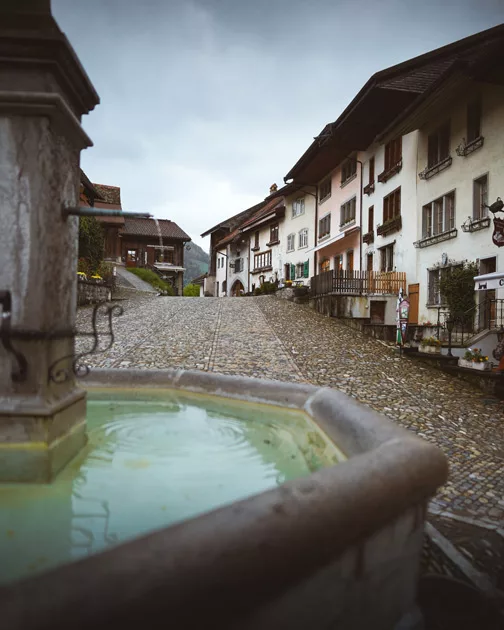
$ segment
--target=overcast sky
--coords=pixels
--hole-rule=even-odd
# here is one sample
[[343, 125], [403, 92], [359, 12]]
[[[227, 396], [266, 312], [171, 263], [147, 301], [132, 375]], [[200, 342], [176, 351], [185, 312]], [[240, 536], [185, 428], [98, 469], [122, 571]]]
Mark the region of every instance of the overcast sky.
[[74, 47], [101, 98], [101, 104], [82, 121], [95, 146], [82, 152], [82, 167], [93, 182], [120, 186], [124, 211], [146, 211], [176, 221], [198, 244], [209, 247], [198, 235], [215, 224], [265, 198], [272, 183], [282, 184], [283, 178], [325, 124], [336, 119], [364, 83], [376, 71], [504, 21], [504, 0], [248, 0], [52, 0], [54, 16]]

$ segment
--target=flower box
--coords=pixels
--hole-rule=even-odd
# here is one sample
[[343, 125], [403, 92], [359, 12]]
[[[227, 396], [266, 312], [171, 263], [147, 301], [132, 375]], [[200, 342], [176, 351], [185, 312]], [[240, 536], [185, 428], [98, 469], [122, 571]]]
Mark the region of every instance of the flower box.
[[462, 358], [459, 358], [458, 363], [459, 367], [462, 367], [482, 371], [486, 371], [491, 370], [491, 362], [488, 361], [484, 362], [475, 362], [466, 360]]
[[420, 346], [420, 351], [424, 353], [437, 354], [441, 353], [440, 352], [440, 348], [439, 346], [435, 346], [423, 345], [424, 346]]

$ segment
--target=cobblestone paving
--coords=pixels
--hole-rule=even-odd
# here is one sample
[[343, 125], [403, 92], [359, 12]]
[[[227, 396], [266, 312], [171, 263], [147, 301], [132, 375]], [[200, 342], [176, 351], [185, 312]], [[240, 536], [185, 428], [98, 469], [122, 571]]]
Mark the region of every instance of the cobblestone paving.
[[[90, 364], [97, 367], [181, 368], [196, 369], [289, 381], [310, 382], [339, 389], [437, 445], [446, 453], [450, 462], [450, 478], [432, 503], [439, 516], [453, 514], [475, 523], [482, 522], [496, 531], [497, 539], [504, 541], [504, 409], [502, 402], [490, 398], [467, 384], [439, 371], [397, 355], [394, 349], [348, 328], [336, 320], [323, 317], [307, 307], [271, 297], [234, 299], [154, 297], [122, 291], [132, 297], [122, 302], [125, 315], [115, 320], [116, 344], [104, 354], [94, 356]], [[77, 326], [81, 329], [89, 327], [90, 309], [79, 310]]]

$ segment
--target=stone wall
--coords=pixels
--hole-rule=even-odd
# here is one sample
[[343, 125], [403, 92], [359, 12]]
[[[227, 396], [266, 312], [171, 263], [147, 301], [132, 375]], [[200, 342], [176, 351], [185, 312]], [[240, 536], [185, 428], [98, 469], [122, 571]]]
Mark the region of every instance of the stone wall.
[[112, 295], [111, 288], [105, 285], [83, 280], [78, 280], [78, 286], [77, 303], [79, 307], [86, 304], [92, 304], [105, 301], [110, 301]]

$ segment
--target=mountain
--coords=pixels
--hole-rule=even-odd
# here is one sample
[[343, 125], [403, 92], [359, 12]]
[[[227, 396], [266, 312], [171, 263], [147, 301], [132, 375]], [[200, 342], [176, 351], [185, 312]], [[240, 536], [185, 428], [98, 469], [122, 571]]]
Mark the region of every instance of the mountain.
[[189, 251], [185, 248], [184, 255], [184, 266], [186, 270], [184, 273], [184, 286], [190, 283], [195, 278], [207, 272], [209, 267], [209, 254], [196, 244], [191, 242], [187, 245], [191, 248]]

